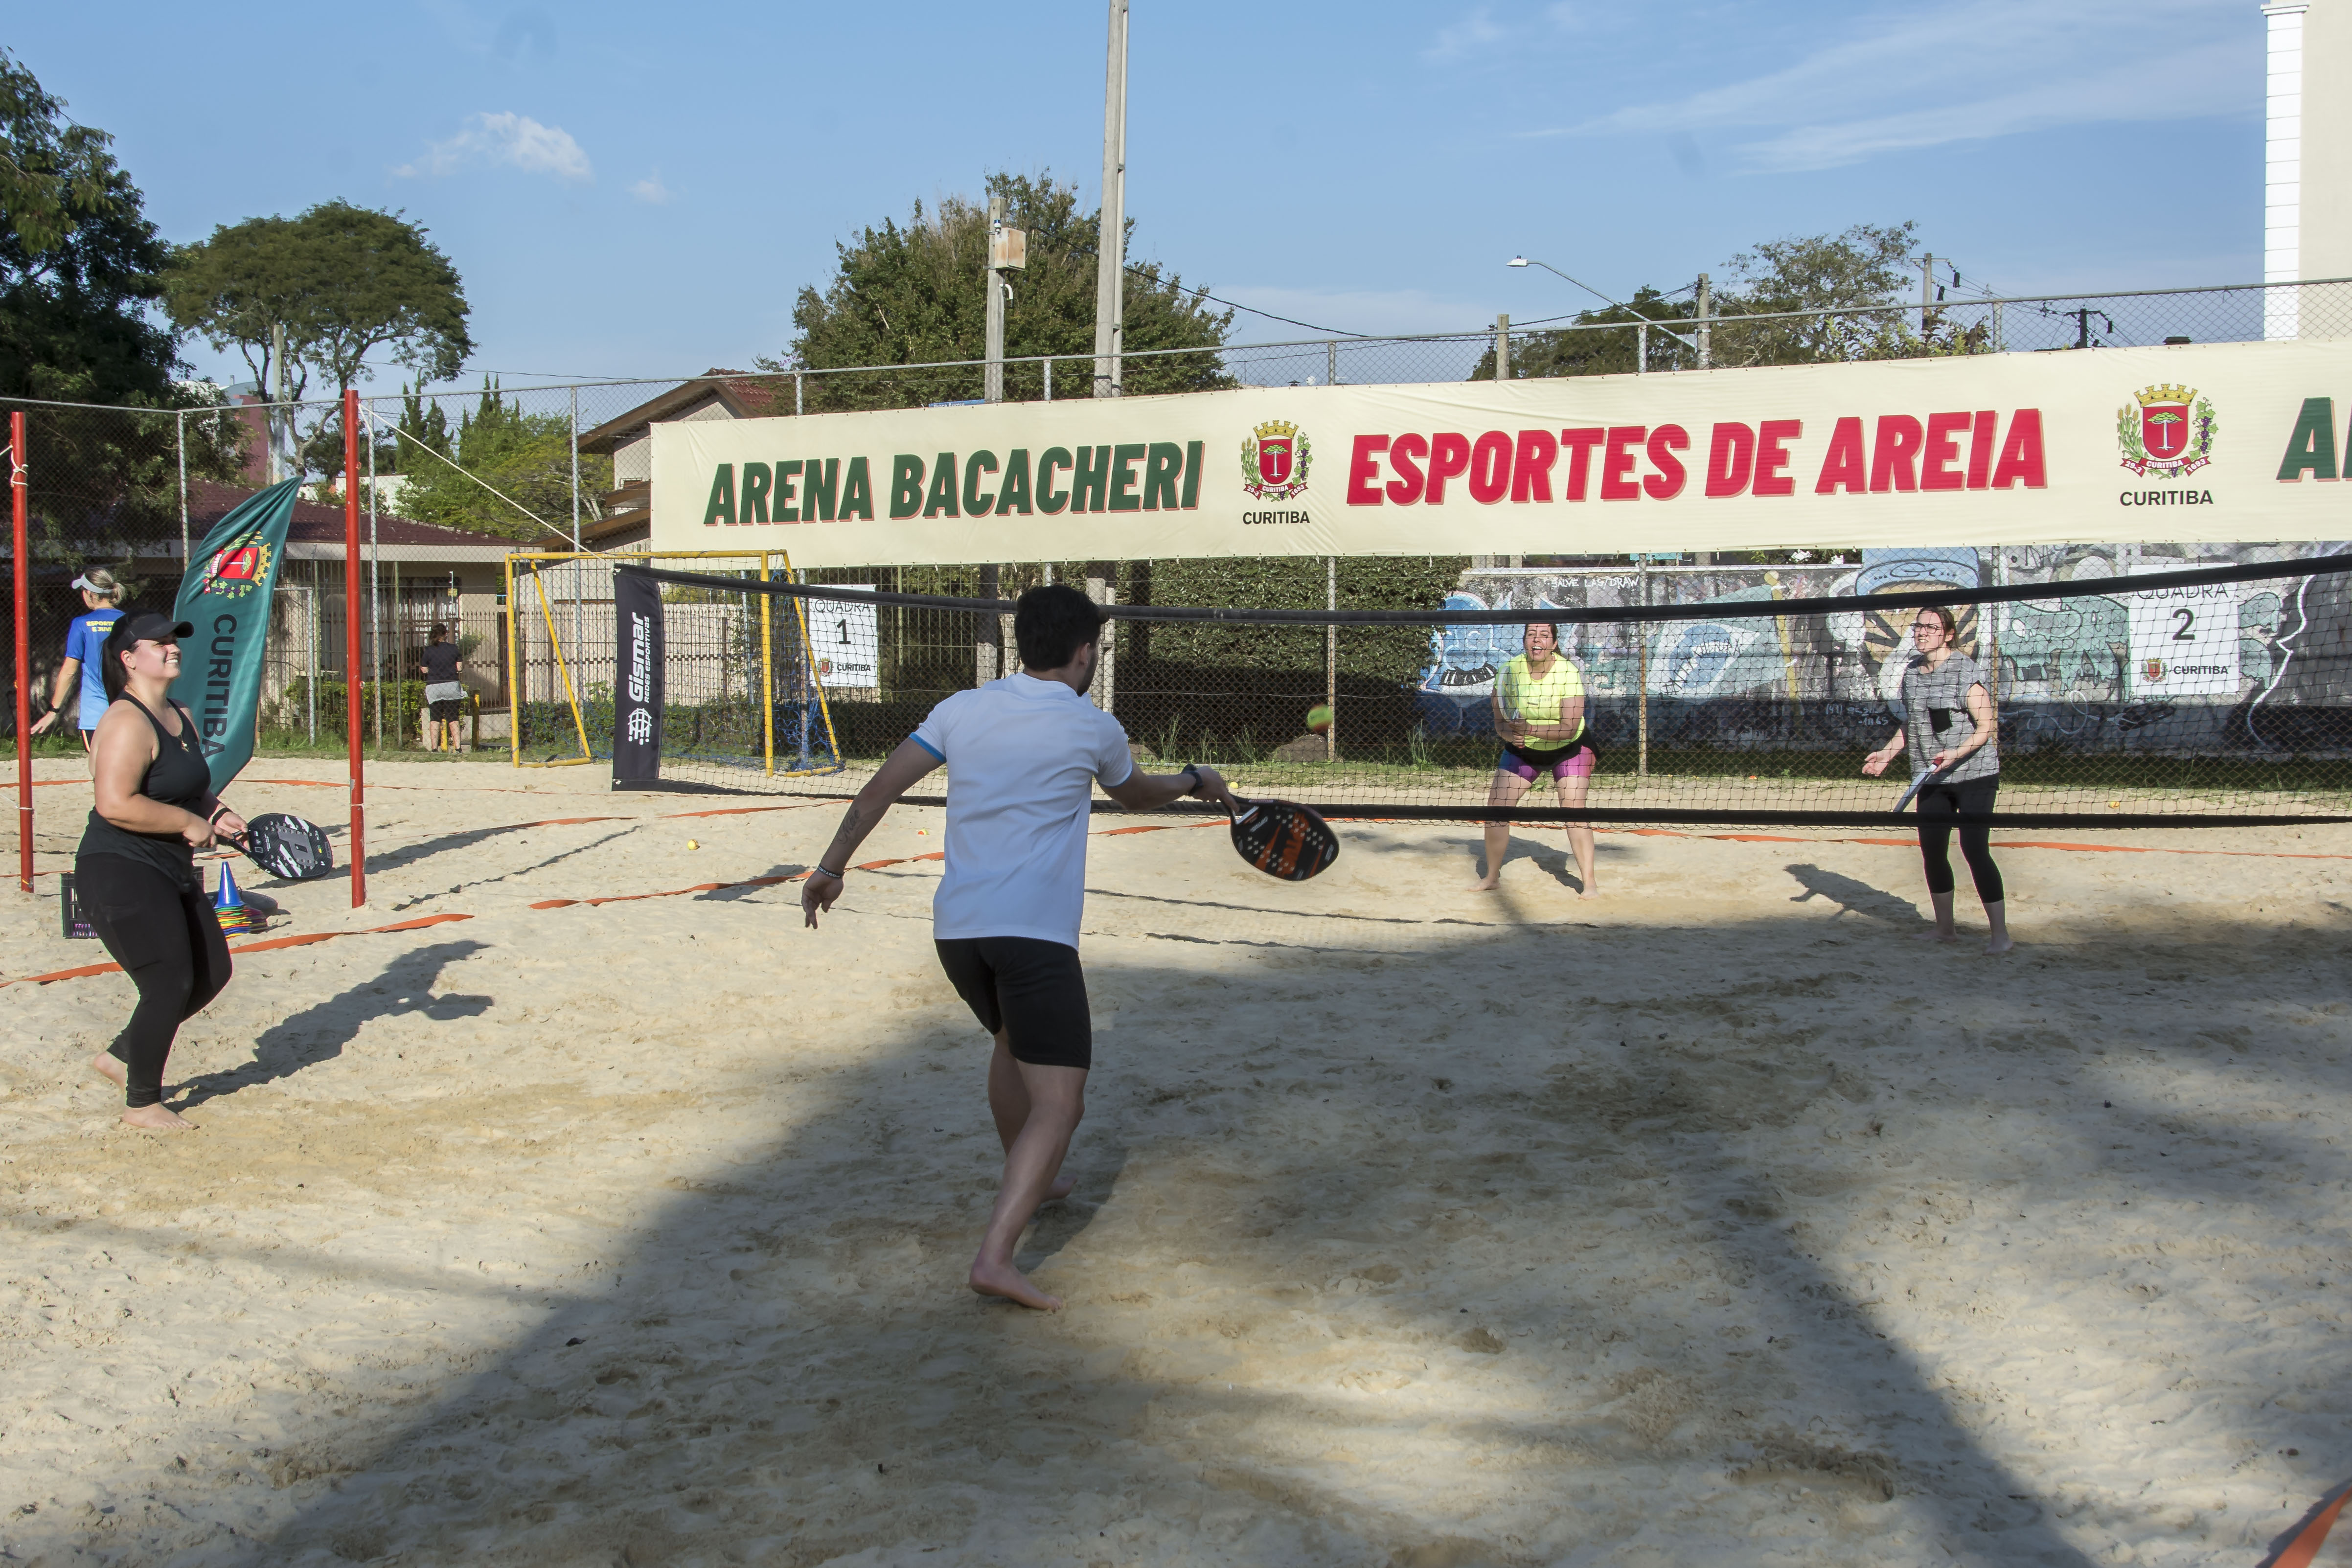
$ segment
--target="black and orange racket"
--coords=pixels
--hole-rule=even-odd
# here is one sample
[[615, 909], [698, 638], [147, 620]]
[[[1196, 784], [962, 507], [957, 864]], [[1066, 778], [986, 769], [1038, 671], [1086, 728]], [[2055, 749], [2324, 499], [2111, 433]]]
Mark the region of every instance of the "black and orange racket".
[[1231, 836], [1235, 851], [1254, 867], [1272, 876], [1291, 881], [1309, 880], [1328, 867], [1338, 858], [1339, 845], [1335, 835], [1318, 813], [1304, 806], [1283, 800], [1249, 801], [1236, 796], [1227, 798]]

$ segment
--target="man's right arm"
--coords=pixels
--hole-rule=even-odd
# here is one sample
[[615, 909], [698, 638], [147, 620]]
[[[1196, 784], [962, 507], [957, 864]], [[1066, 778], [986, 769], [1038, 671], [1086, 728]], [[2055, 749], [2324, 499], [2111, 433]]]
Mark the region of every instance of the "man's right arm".
[[842, 877], [857, 848], [877, 826], [890, 806], [919, 780], [940, 766], [943, 760], [911, 737], [897, 748], [852, 801], [833, 840], [803, 883], [803, 901], [806, 925], [815, 927], [820, 911], [829, 911], [844, 889]]

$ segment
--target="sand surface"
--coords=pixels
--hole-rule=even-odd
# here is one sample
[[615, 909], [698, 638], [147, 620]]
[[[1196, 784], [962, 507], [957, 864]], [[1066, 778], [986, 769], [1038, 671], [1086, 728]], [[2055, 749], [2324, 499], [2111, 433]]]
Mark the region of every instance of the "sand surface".
[[[1332, 873], [1296, 888], [1249, 873], [1212, 827], [1110, 835], [1146, 819], [1097, 816], [1086, 944], [1098, 1051], [1070, 1201], [1045, 1211], [1021, 1258], [1070, 1307], [1050, 1317], [975, 1299], [961, 1285], [999, 1164], [981, 1091], [986, 1042], [937, 972], [927, 925], [939, 813], [894, 813], [824, 931], [803, 932], [791, 884], [532, 907], [797, 873], [831, 832], [837, 805], [676, 816], [775, 802], [608, 795], [594, 773], [415, 763], [374, 770], [370, 909], [338, 882], [277, 887], [293, 934], [470, 917], [246, 956], [226, 995], [184, 1030], [168, 1078], [199, 1133], [163, 1138], [126, 1131], [84, 1062], [129, 1010], [119, 974], [0, 989], [0, 1563], [1612, 1564], [2247, 1563], [2352, 1468], [2346, 1211], [2352, 857], [2344, 829], [2138, 837], [2142, 853], [2006, 851], [2016, 956], [1922, 946], [1916, 852], [1822, 837], [1602, 836], [1603, 900], [1576, 901], [1559, 833], [1521, 832], [1500, 895], [1471, 894], [1475, 828], [1352, 825]], [[95, 944], [60, 940], [50, 877], [0, 900], [6, 977], [102, 960]], [[71, 769], [43, 768], [41, 868], [62, 868], [85, 798]], [[234, 800], [340, 822], [340, 790], [247, 782]], [[263, 760], [253, 778], [333, 779], [331, 767]]]

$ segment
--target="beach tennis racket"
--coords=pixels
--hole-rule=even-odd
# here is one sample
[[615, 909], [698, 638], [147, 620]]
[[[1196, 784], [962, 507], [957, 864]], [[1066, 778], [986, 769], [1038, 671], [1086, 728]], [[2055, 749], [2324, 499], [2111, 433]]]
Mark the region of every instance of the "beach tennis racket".
[[1314, 877], [1335, 862], [1339, 849], [1337, 839], [1319, 815], [1306, 807], [1282, 800], [1247, 801], [1233, 796], [1228, 804], [1232, 841], [1237, 852], [1255, 869], [1283, 880], [1302, 881]]
[[248, 820], [245, 835], [228, 840], [271, 874], [288, 880], [310, 880], [328, 874], [334, 867], [331, 842], [323, 828], [286, 813], [266, 813]]
[[1941, 777], [1943, 770], [1939, 768], [1930, 768], [1917, 776], [1899, 799], [1894, 810], [1897, 814], [1906, 810], [1918, 795], [1923, 789]]

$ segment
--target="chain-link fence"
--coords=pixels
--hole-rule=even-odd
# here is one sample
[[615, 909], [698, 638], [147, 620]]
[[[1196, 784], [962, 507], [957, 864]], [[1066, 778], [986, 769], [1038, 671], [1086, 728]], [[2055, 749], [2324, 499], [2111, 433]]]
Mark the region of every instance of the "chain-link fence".
[[[2352, 576], [2321, 545], [1893, 549], [1774, 567], [1472, 568], [1457, 558], [1038, 564], [1034, 567], [836, 569], [803, 574], [804, 584], [965, 601], [964, 604], [774, 598], [776, 615], [803, 606], [819, 651], [841, 643], [824, 695], [845, 768], [824, 777], [720, 777], [695, 765], [700, 732], [758, 679], [743, 651], [732, 680], [689, 678], [677, 652], [661, 755], [664, 777], [744, 789], [835, 795], [855, 789], [940, 700], [1013, 667], [1008, 617], [985, 606], [1046, 581], [1067, 582], [1113, 608], [1088, 696], [1120, 722], [1139, 761], [1215, 763], [1247, 794], [1275, 794], [1336, 810], [1467, 818], [1519, 800], [1513, 759], [1556, 767], [1525, 809], [1601, 810], [1615, 821], [1878, 821], [1934, 750], [1960, 746], [1975, 727], [1965, 693], [1981, 684], [1997, 739], [1980, 768], [2001, 779], [2002, 810], [2046, 821], [2156, 824], [2347, 817], [2352, 808]], [[1953, 606], [1952, 645], [1971, 663], [1944, 711], [1886, 786], [1861, 763], [1905, 725], [1920, 594]], [[1538, 690], [1530, 627], [1542, 627], [1569, 673]], [[680, 608], [696, 587], [669, 580], [664, 606], [705, 657]], [[746, 619], [761, 594], [720, 593]], [[1519, 719], [1567, 728], [1514, 737]], [[2187, 571], [2220, 580], [2184, 585], [2166, 579]]]
[[[982, 400], [988, 367], [964, 363], [713, 372], [702, 375], [380, 395], [362, 399], [369, 545], [363, 549], [363, 681], [370, 736], [387, 747], [418, 741], [409, 665], [433, 620], [446, 618], [468, 653], [468, 732], [504, 745], [505, 728], [513, 638], [489, 541], [593, 551], [642, 546], [650, 507], [650, 425], [667, 420], [914, 407]], [[2305, 283], [1931, 302], [1832, 310], [1699, 315], [1690, 301], [1652, 303], [1650, 321], [1561, 319], [1471, 332], [1377, 339], [1338, 338], [1126, 355], [1115, 369], [1119, 390], [1129, 395], [1249, 386], [1438, 382], [1506, 375], [1510, 379], [1734, 366], [2352, 335], [2352, 279]], [[83, 567], [103, 564], [125, 580], [130, 603], [168, 608], [189, 548], [220, 509], [206, 499], [294, 473], [339, 485], [343, 438], [338, 404], [323, 400], [275, 404], [190, 388], [185, 407], [146, 410], [0, 401], [0, 412], [26, 412], [30, 484], [32, 706], [45, 711], [77, 598], [66, 586]], [[284, 577], [288, 636], [273, 642], [274, 670], [262, 727], [286, 740], [341, 731], [326, 715], [341, 702], [340, 536], [297, 542]], [[1002, 369], [1005, 399], [1022, 402], [1094, 395], [1098, 364], [1090, 355], [1010, 361]], [[384, 542], [395, 520], [471, 537]]]

